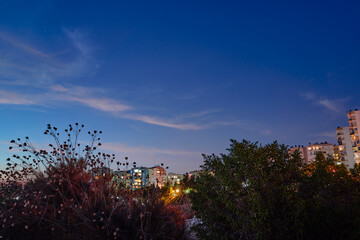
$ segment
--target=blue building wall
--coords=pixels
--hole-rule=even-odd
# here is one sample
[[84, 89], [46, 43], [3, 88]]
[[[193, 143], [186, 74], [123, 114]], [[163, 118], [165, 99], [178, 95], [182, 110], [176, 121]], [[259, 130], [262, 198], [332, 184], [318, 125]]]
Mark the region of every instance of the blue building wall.
[[130, 177], [131, 175], [130, 184], [131, 190], [139, 189], [144, 187], [149, 186], [149, 172], [148, 168], [142, 167], [138, 167], [136, 168], [132, 168], [130, 171]]

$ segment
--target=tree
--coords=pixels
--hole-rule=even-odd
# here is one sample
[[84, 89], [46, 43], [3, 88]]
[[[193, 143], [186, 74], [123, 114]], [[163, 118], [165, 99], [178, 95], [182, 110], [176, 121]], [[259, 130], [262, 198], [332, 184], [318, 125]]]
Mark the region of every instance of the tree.
[[[359, 239], [359, 232], [356, 227], [360, 220], [359, 201], [359, 178], [354, 178], [345, 167], [338, 165], [331, 159], [325, 159], [323, 155], [319, 154], [316, 161], [310, 165], [303, 165], [299, 152], [289, 155], [287, 147], [276, 142], [264, 146], [244, 140], [240, 142], [231, 139], [231, 144], [227, 154], [204, 156], [203, 172], [196, 183], [196, 189], [190, 195], [196, 215], [203, 222], [195, 227], [199, 239]], [[331, 231], [325, 226], [331, 226]]]
[[186, 172], [183, 176], [183, 178], [180, 183], [181, 187], [184, 189], [189, 191], [189, 192], [194, 188], [196, 180], [196, 176], [194, 175], [193, 175], [189, 177], [189, 174], [187, 173]]
[[203, 168], [204, 172], [196, 183], [197, 191], [191, 193], [194, 210], [203, 223], [197, 229], [200, 239], [268, 239], [276, 233], [278, 239], [283, 239], [286, 235], [293, 239], [295, 231], [298, 226], [297, 214], [294, 204], [297, 200], [297, 195], [293, 191], [301, 175], [299, 169], [301, 161], [299, 155], [289, 158], [286, 146], [275, 143], [263, 146], [246, 141], [238, 142], [232, 139], [228, 155], [223, 154], [219, 157], [215, 155], [205, 156]]
[[303, 200], [303, 233], [304, 239], [360, 239], [360, 231], [358, 228], [360, 221], [360, 182], [359, 175], [353, 170], [353, 175], [342, 165], [337, 164], [332, 158], [325, 158], [321, 152], [316, 157], [316, 161], [313, 163], [304, 167], [304, 177], [299, 188], [299, 192]]

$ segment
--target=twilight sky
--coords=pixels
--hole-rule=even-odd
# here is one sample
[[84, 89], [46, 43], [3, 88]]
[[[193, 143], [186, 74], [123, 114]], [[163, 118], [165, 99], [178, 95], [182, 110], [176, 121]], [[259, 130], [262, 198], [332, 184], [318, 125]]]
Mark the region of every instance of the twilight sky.
[[[84, 123], [87, 130], [103, 130], [102, 142], [104, 151], [116, 154], [121, 161], [127, 155], [130, 160], [147, 167], [164, 162], [172, 171], [181, 173], [199, 168], [202, 162], [201, 153], [222, 153], [229, 145], [229, 139], [245, 139], [267, 143], [277, 140], [288, 145], [306, 144], [317, 141], [329, 141], [335, 144], [335, 130], [337, 126], [347, 126], [346, 110], [360, 108], [360, 3], [355, 1], [299, 1], [295, 4], [290, 1], [252, 1], [246, 4], [239, 1], [122, 1], [29, 1], [5, 0], [0, 3], [0, 168], [12, 153], [7, 149], [12, 138], [29, 136], [38, 146], [45, 146], [52, 139], [42, 134], [48, 122], [63, 130], [69, 123]], [[84, 133], [84, 142], [88, 139]]]

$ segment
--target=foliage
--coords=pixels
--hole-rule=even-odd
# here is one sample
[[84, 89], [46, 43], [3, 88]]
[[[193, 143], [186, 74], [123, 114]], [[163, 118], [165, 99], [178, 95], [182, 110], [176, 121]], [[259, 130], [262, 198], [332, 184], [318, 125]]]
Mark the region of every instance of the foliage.
[[101, 145], [98, 131], [88, 132], [91, 137], [91, 142], [82, 149], [78, 139], [80, 133], [84, 126], [74, 125], [65, 130], [68, 139], [61, 143], [57, 128], [49, 125], [44, 134], [53, 136], [55, 145], [49, 144], [50, 150], [36, 150], [27, 137], [23, 141], [19, 139], [11, 141], [24, 155], [14, 154], [13, 159], [8, 159], [8, 166], [1, 174], [1, 190], [0, 221], [2, 225], [0, 235], [5, 239], [185, 239], [185, 218], [181, 209], [175, 205], [165, 205], [161, 198], [161, 193], [159, 189], [149, 188], [133, 192], [125, 189], [113, 187], [112, 174], [109, 168], [111, 163], [121, 166], [121, 162], [115, 162], [115, 156], [95, 151], [97, 147]]
[[181, 183], [180, 184], [183, 189], [189, 189], [191, 191], [193, 188], [194, 190], [196, 179], [197, 181], [197, 177], [194, 175], [193, 174], [190, 178], [188, 174], [189, 173], [186, 173], [181, 181]]
[[360, 239], [360, 231], [358, 228], [360, 221], [360, 181], [359, 174], [353, 175], [342, 165], [338, 165], [332, 158], [326, 158], [320, 153], [316, 158], [316, 162], [304, 167], [305, 174], [299, 190], [304, 203], [303, 208], [304, 239]]
[[359, 176], [351, 175], [343, 166], [335, 164], [333, 160], [324, 158], [321, 154], [317, 156], [317, 160], [311, 165], [303, 166], [299, 152], [289, 155], [287, 147], [276, 142], [262, 146], [257, 143], [252, 143], [244, 140], [240, 143], [232, 139], [228, 154], [204, 156], [203, 172], [196, 184], [196, 190], [190, 194], [194, 210], [202, 223], [195, 227], [199, 239], [359, 239], [359, 231], [356, 227], [360, 219], [359, 209], [360, 193]]

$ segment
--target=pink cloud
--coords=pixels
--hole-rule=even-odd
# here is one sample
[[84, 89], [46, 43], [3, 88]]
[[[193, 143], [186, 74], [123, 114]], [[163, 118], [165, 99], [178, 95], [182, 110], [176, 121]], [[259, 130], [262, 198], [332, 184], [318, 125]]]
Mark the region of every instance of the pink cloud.
[[168, 121], [164, 120], [154, 117], [143, 115], [136, 115], [128, 114], [122, 117], [126, 118], [139, 121], [154, 125], [155, 125], [172, 128], [183, 130], [200, 130], [205, 128], [205, 127], [195, 124], [181, 124], [175, 123]]

